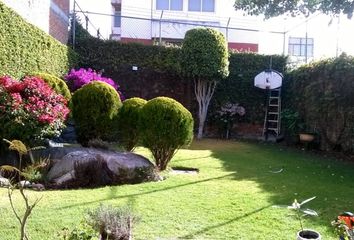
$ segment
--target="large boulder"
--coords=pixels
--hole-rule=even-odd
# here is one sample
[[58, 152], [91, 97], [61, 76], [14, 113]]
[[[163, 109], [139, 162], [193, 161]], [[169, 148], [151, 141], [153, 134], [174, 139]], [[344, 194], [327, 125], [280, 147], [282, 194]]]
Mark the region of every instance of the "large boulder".
[[109, 150], [79, 147], [65, 147], [61, 148], [48, 148], [43, 150], [35, 151], [33, 154], [35, 158], [42, 158], [49, 157], [51, 161], [52, 165], [47, 175], [48, 182], [54, 186], [59, 187], [87, 187], [128, 183], [136, 183], [158, 179], [155, 170], [155, 166], [146, 158], [140, 155], [128, 152], [120, 152]]

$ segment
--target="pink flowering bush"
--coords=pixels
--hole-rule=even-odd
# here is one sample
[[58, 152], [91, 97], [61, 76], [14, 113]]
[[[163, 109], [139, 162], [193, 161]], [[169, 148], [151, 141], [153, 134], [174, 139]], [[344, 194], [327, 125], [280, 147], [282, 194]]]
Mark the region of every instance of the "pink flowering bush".
[[69, 108], [67, 106], [67, 101], [63, 96], [56, 93], [41, 79], [37, 77], [26, 77], [21, 81], [15, 80], [10, 77], [0, 77], [0, 134], [1, 138], [12, 139], [18, 139], [30, 145], [36, 140], [42, 140], [43, 138], [56, 136], [60, 134], [60, 130], [65, 127], [64, 122], [69, 112]]
[[69, 85], [71, 91], [73, 92], [85, 85], [93, 81], [101, 81], [107, 83], [117, 90], [118, 94], [119, 94], [121, 99], [124, 100], [122, 95], [120, 91], [119, 90], [119, 85], [116, 83], [110, 78], [103, 77], [101, 74], [89, 68], [87, 69], [81, 68], [77, 70], [73, 69], [65, 76], [65, 80], [67, 81], [68, 87]]

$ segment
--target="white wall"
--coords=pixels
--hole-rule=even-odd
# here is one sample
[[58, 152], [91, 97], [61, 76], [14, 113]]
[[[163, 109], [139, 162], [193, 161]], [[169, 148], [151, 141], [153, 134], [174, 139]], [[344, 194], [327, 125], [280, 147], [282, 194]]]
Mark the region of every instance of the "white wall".
[[[92, 24], [88, 23], [88, 30], [93, 36], [97, 36], [97, 29], [99, 29], [101, 34], [104, 39], [109, 39], [110, 35], [112, 31], [112, 16], [104, 16], [93, 14], [87, 14]], [[91, 12], [107, 14], [112, 14], [111, 0], [76, 0], [77, 4], [81, 7], [82, 11], [87, 12], [85, 11]], [[78, 13], [79, 18], [80, 18], [83, 25], [85, 28], [85, 18], [83, 14]], [[71, 11], [73, 7], [73, 0], [70, 0]], [[76, 7], [76, 11], [79, 11], [78, 7]]]
[[36, 26], [42, 30], [47, 33], [49, 33], [49, 22], [50, 4], [50, 0], [28, 0], [24, 1], [24, 0], [20, 1], [16, 0], [0, 0], [3, 2], [9, 7], [13, 9], [20, 15], [28, 22]]

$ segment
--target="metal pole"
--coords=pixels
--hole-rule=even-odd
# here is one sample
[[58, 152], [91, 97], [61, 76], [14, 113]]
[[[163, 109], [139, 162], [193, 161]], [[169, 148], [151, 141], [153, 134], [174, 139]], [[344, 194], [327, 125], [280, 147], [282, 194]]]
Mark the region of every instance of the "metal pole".
[[161, 23], [162, 25], [161, 21], [163, 16], [164, 11], [162, 10], [159, 22], [159, 44], [161, 47], [162, 43], [162, 28]]
[[[308, 53], [307, 49], [308, 45], [308, 21], [306, 21], [306, 27], [305, 42], [305, 63], [308, 63], [308, 58], [307, 54], [308, 56], [307, 52]], [[301, 49], [300, 50], [301, 52]]]
[[89, 19], [87, 15], [85, 15], [86, 27], [86, 31], [88, 31], [88, 23]]
[[229, 33], [228, 35], [229, 31], [229, 25], [231, 18], [230, 16], [227, 23], [226, 32], [226, 39], [229, 44]]
[[75, 43], [76, 27], [76, 7], [75, 9], [76, 5], [76, 0], [74, 0], [73, 5], [74, 3], [73, 9], [72, 24], [73, 24], [72, 27], [72, 48], [75, 49]]
[[285, 51], [286, 39], [286, 32], [284, 32], [283, 35], [283, 55], [285, 55]]

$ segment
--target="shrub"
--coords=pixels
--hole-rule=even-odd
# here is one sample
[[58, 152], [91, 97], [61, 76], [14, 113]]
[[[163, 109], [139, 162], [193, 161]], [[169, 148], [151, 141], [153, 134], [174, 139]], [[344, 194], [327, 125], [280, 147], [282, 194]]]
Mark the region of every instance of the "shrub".
[[85, 85], [74, 93], [72, 98], [73, 108], [73, 117], [76, 123], [76, 126], [78, 141], [84, 145], [86, 145], [90, 139], [100, 139], [104, 140], [108, 138], [110, 134], [109, 134], [113, 125], [113, 120], [116, 116], [120, 107], [122, 106], [119, 96], [114, 88], [106, 83], [98, 81], [94, 81]]
[[155, 160], [157, 166], [159, 170], [165, 170], [169, 162], [177, 150], [184, 145], [187, 145], [191, 143], [193, 136], [193, 119], [191, 113], [178, 102], [170, 98], [164, 97], [157, 97], [147, 102], [141, 111], [141, 116], [140, 127], [142, 144], [150, 150]]
[[101, 205], [100, 207], [94, 210], [88, 211], [86, 218], [87, 224], [100, 233], [101, 239], [114, 240], [127, 240], [131, 239], [131, 231], [132, 225], [136, 220], [136, 219], [129, 207], [123, 207], [115, 208], [111, 206], [107, 206]]
[[59, 76], [65, 74], [75, 63], [77, 59], [77, 55], [69, 48], [36, 27], [28, 23], [15, 12], [9, 8], [1, 0], [0, 2], [0, 58], [0, 76], [7, 75], [14, 77], [19, 78], [28, 73], [35, 72], [47, 72]]
[[93, 81], [101, 81], [106, 83], [110, 85], [115, 89], [116, 89], [122, 99], [122, 96], [118, 89], [119, 89], [119, 85], [116, 83], [110, 78], [103, 77], [101, 74], [89, 68], [89, 69], [80, 68], [79, 70], [72, 69], [65, 77], [65, 79], [73, 92], [85, 85]]
[[35, 76], [40, 78], [44, 80], [57, 94], [61, 94], [66, 100], [70, 101], [71, 97], [71, 94], [69, 89], [65, 81], [53, 75], [46, 73], [34, 73], [29, 75], [34, 76]]
[[132, 98], [124, 101], [122, 107], [119, 112], [118, 119], [118, 135], [121, 143], [123, 147], [126, 151], [132, 151], [137, 144], [139, 140], [139, 131], [138, 126], [142, 107], [148, 102], [144, 99], [138, 98]]
[[61, 130], [64, 126], [64, 122], [69, 112], [67, 105], [67, 100], [62, 96], [55, 93], [42, 79], [35, 77], [25, 77], [21, 82], [8, 77], [0, 77], [0, 126], [1, 124], [0, 134], [2, 138], [13, 139], [19, 139], [29, 145], [33, 145], [36, 140], [43, 140], [43, 139], [59, 135]]

